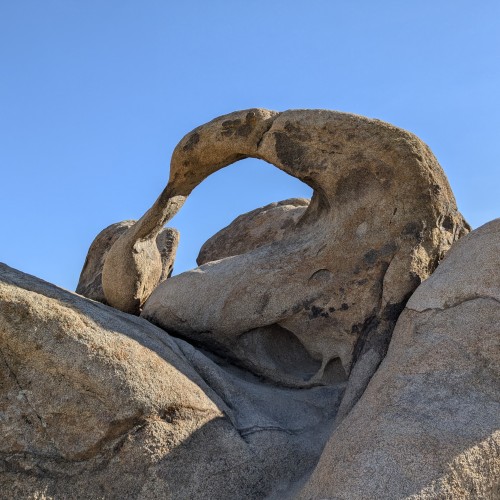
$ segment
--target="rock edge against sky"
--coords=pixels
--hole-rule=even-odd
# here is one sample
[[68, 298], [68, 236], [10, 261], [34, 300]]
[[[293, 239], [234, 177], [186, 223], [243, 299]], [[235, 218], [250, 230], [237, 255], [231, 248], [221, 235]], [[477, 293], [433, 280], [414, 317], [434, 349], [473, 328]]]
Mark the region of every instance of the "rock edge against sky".
[[[500, 458], [499, 348], [500, 326], [500, 218], [464, 236], [469, 227], [458, 212], [444, 173], [428, 148], [413, 135], [384, 123], [342, 113], [309, 110], [276, 113], [265, 110], [247, 110], [218, 118], [187, 135], [174, 151], [170, 183], [145, 217], [106, 229], [90, 250], [81, 292], [103, 302], [132, 305], [141, 318], [64, 290], [2, 264], [0, 268], [0, 492], [10, 498], [494, 498], [499, 496]], [[169, 279], [178, 235], [161, 228], [194, 186], [212, 172], [243, 156], [262, 157], [313, 186], [313, 200], [287, 200], [244, 214], [203, 246], [199, 268]], [[131, 258], [138, 273], [125, 278], [111, 266]]]

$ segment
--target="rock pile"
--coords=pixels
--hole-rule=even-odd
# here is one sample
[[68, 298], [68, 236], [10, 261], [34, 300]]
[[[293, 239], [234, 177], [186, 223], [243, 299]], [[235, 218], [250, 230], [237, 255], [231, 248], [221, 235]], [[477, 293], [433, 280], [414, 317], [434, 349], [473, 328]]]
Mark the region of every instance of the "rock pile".
[[[331, 111], [290, 111], [279, 113], [256, 109], [229, 114], [197, 128], [181, 141], [173, 153], [169, 183], [151, 209], [138, 221], [124, 221], [102, 231], [91, 246], [76, 295], [0, 263], [0, 496], [7, 498], [124, 498], [233, 499], [498, 498], [500, 494], [500, 218], [472, 232], [458, 211], [444, 173], [427, 146], [410, 133], [378, 121]], [[179, 234], [163, 227], [196, 185], [213, 172], [246, 156], [262, 158], [312, 186], [312, 200], [290, 199], [243, 214], [202, 246], [197, 269], [169, 278]]]

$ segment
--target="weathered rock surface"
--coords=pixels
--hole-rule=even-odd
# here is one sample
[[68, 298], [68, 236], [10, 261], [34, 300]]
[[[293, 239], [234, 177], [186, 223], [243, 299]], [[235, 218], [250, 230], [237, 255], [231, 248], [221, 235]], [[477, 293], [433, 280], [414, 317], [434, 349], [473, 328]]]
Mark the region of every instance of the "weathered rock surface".
[[[102, 271], [106, 257], [111, 247], [121, 235], [123, 235], [136, 221], [128, 220], [110, 225], [98, 234], [92, 243], [89, 249], [79, 280], [76, 290], [77, 293], [91, 299], [107, 304], [102, 285]], [[162, 271], [160, 277], [159, 282], [163, 281], [171, 275], [177, 249], [179, 242], [179, 233], [176, 229], [170, 228], [163, 228], [156, 237], [156, 245], [161, 257]]]
[[302, 198], [293, 198], [270, 204], [239, 216], [228, 226], [217, 233], [203, 244], [196, 261], [198, 265], [247, 252], [273, 242], [282, 240], [288, 228], [295, 226], [309, 204], [310, 200]]
[[[339, 418], [338, 409], [345, 383], [299, 390], [267, 384], [210, 353], [200, 351], [143, 320], [71, 293], [0, 264], [0, 498], [245, 498], [358, 499], [498, 498], [500, 470], [500, 218], [480, 228], [456, 243], [433, 275], [417, 288], [397, 323], [387, 355], [356, 406]], [[328, 439], [336, 413], [338, 418]]]
[[0, 441], [0, 498], [117, 498], [177, 498], [282, 498], [316, 462], [328, 435], [343, 389], [342, 385], [304, 390], [293, 390], [266, 384], [221, 360], [212, 360], [182, 340], [176, 339], [146, 321], [66, 291], [0, 264]]
[[[224, 121], [222, 133], [225, 141], [220, 141], [219, 130], [214, 129], [213, 137], [210, 130], [204, 132], [204, 140], [214, 144], [208, 154], [201, 153], [196, 146], [200, 137], [195, 130], [184, 143], [181, 149], [191, 158], [179, 162], [172, 158], [169, 182], [151, 208], [112, 245], [104, 262], [102, 277], [103, 289], [108, 303], [117, 309], [134, 314], [139, 314], [143, 304], [159, 283], [161, 272], [161, 261], [155, 240], [162, 227], [175, 215], [193, 189], [210, 174], [229, 164], [252, 154], [256, 143], [269, 127], [269, 120], [278, 113], [266, 110], [255, 109], [247, 112], [243, 123], [238, 119], [231, 121], [222, 117], [214, 121]], [[226, 117], [239, 116], [238, 112]], [[199, 163], [193, 165], [193, 159]], [[194, 150], [194, 155], [189, 153]]]
[[355, 499], [378, 498], [390, 499], [467, 498], [500, 498], [500, 219], [496, 219], [468, 235], [454, 245], [434, 274], [415, 291], [399, 319], [386, 357], [357, 404], [334, 431], [313, 474], [299, 497], [303, 499]]
[[[347, 390], [353, 405], [385, 354], [395, 322], [411, 293], [434, 269], [453, 241], [469, 230], [459, 212], [444, 173], [428, 147], [412, 134], [382, 122], [344, 113], [318, 110], [302, 110], [277, 113], [264, 110], [247, 110], [220, 117], [188, 134], [177, 146], [172, 157], [169, 184], [152, 210], [158, 213], [172, 213], [172, 200], [185, 196], [208, 175], [246, 156], [263, 159], [310, 185], [315, 190], [310, 204], [297, 222], [281, 227], [278, 241], [272, 236], [266, 245], [262, 240], [267, 234], [257, 234], [254, 246], [250, 235], [243, 242], [244, 252], [205, 265], [167, 280], [157, 287], [144, 305], [142, 316], [167, 329], [233, 358], [256, 373], [288, 385], [307, 386], [344, 380], [357, 362], [358, 366]], [[233, 223], [226, 232], [229, 243], [237, 240], [240, 225], [251, 234], [259, 225], [257, 216], [264, 208]]]
[[[111, 228], [100, 235], [86, 270], [87, 289], [97, 291], [101, 268], [103, 297], [114, 306], [137, 314], [148, 296], [142, 315], [165, 328], [61, 289], [0, 264], [0, 494], [7, 498], [300, 498], [304, 499], [425, 498], [498, 498], [500, 469], [500, 218], [455, 243], [467, 230], [441, 168], [428, 148], [416, 136], [381, 122], [336, 112], [248, 110], [221, 117], [189, 133], [174, 150], [169, 183], [154, 205], [137, 223]], [[245, 214], [206, 243], [201, 259], [209, 261], [196, 269], [158, 284], [165, 274], [157, 240], [164, 224], [179, 208], [194, 187], [213, 172], [246, 156], [264, 159], [309, 184], [315, 192], [308, 206], [288, 200]], [[451, 245], [451, 250], [432, 276], [428, 278]]]

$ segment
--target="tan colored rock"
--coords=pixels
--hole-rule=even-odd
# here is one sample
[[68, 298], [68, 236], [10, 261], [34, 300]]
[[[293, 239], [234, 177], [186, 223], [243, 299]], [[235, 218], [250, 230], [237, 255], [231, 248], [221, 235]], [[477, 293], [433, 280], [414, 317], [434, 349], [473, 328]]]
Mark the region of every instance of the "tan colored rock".
[[208, 418], [219, 418], [222, 414], [197, 385], [196, 373], [181, 356], [176, 345], [166, 337], [162, 350], [157, 349], [164, 333], [143, 321], [123, 314], [117, 314], [112, 310], [1, 265], [0, 298], [0, 314], [1, 350], [5, 369], [11, 374], [14, 391], [9, 403], [20, 403], [31, 409], [31, 422], [25, 423], [30, 429], [39, 427], [37, 439], [33, 439], [25, 434], [21, 425], [11, 442], [3, 439], [2, 446], [28, 451], [56, 456], [69, 460], [89, 459], [111, 443], [116, 444], [115, 438], [150, 420], [161, 419], [163, 414], [190, 412], [194, 420], [199, 419], [202, 426]]
[[[151, 209], [117, 238], [104, 259], [102, 284], [106, 300], [136, 314], [161, 278], [163, 267], [156, 239], [164, 224], [178, 209], [192, 189], [209, 174], [246, 156], [260, 157], [308, 183], [314, 190], [312, 201], [301, 215], [299, 206], [282, 212], [279, 204], [243, 215], [213, 239], [206, 265], [163, 282], [148, 299], [142, 314], [174, 334], [175, 338], [147, 321], [63, 290], [0, 264], [0, 492], [7, 498], [301, 498], [305, 499], [418, 498], [497, 498], [500, 494], [499, 328], [500, 324], [500, 220], [493, 221], [456, 243], [434, 274], [416, 289], [401, 316], [400, 312], [417, 283], [428, 277], [451, 244], [468, 230], [441, 169], [429, 150], [417, 137], [382, 122], [336, 112], [248, 110], [221, 117], [187, 135], [173, 153], [170, 182]], [[199, 347], [175, 337], [180, 334]]]
[[[137, 221], [129, 220], [110, 225], [98, 234], [92, 243], [89, 249], [79, 280], [76, 290], [77, 293], [91, 299], [107, 304], [102, 285], [102, 272], [105, 260], [110, 248], [118, 238]], [[162, 270], [159, 282], [163, 281], [171, 275], [179, 240], [179, 233], [176, 229], [170, 228], [163, 228], [156, 237], [156, 245], [160, 253], [162, 265]]]
[[198, 265], [247, 252], [268, 244], [273, 241], [281, 241], [290, 226], [295, 226], [309, 204], [309, 200], [302, 198], [293, 198], [270, 204], [239, 216], [228, 226], [217, 233], [203, 244], [196, 261]]
[[387, 355], [358, 403], [334, 431], [315, 470], [298, 498], [305, 499], [355, 499], [378, 498], [390, 499], [479, 498], [500, 498], [500, 219], [496, 219], [468, 235], [454, 245], [434, 274], [417, 288], [396, 326]]
[[446, 309], [452, 307], [452, 305], [482, 297], [492, 298], [500, 302], [500, 238], [498, 234], [500, 230], [500, 221], [497, 219], [471, 232], [464, 241], [459, 244], [454, 244], [446, 256], [443, 265], [438, 266], [433, 275], [433, 279], [425, 282], [417, 289], [408, 302], [408, 308], [421, 312], [427, 309]]
[[[168, 200], [187, 195], [203, 179], [220, 168], [247, 156], [263, 159], [308, 184], [315, 190], [310, 204], [297, 223], [283, 229], [277, 242], [273, 237], [265, 245], [260, 237], [243, 253], [209, 263], [168, 280], [157, 287], [144, 305], [143, 316], [166, 329], [205, 345], [280, 383], [303, 386], [344, 381], [356, 362], [361, 363], [357, 378], [351, 379], [344, 407], [346, 412], [363, 391], [369, 378], [384, 356], [396, 320], [410, 294], [434, 269], [453, 241], [468, 231], [468, 226], [457, 210], [454, 198], [442, 169], [428, 147], [412, 134], [382, 122], [344, 113], [318, 110], [301, 110], [278, 113], [262, 110], [247, 110], [220, 117], [188, 134], [177, 146], [172, 157], [170, 178], [165, 192], [171, 196], [156, 202], [156, 213], [172, 213]], [[247, 214], [245, 225], [250, 228], [252, 217]]]
[[[387, 356], [355, 407], [339, 422], [322, 453], [343, 389], [342, 385], [295, 390], [267, 384], [219, 359], [211, 360], [185, 342], [173, 338], [147, 322], [70, 293], [0, 264], [0, 490], [5, 498], [246, 498], [357, 499], [497, 498], [500, 491], [500, 369], [500, 218], [467, 236], [453, 247], [436, 272], [417, 289], [397, 324]], [[319, 454], [322, 458], [310, 476]]]
[[[221, 125], [222, 131], [214, 129], [216, 136], [220, 132], [225, 139], [221, 141], [215, 136], [210, 138], [211, 130], [203, 131], [203, 140], [213, 143], [210, 154], [197, 157], [199, 150], [197, 144], [200, 139], [196, 129], [183, 144], [183, 152], [189, 156], [188, 162], [198, 161], [197, 170], [193, 170], [189, 165], [179, 165], [177, 161], [173, 160], [168, 184], [153, 205], [140, 220], [122, 235], [112, 246], [104, 262], [102, 277], [103, 288], [107, 302], [114, 307], [123, 311], [139, 315], [142, 305], [160, 281], [162, 269], [160, 256], [155, 243], [156, 237], [161, 229], [177, 212], [193, 189], [210, 174], [235, 161], [251, 155], [256, 143], [268, 127], [270, 118], [277, 114], [271, 111], [255, 109], [244, 113], [242, 121], [238, 118], [241, 113], [237, 113], [213, 120]], [[235, 116], [235, 121], [227, 119]]]
[[94, 498], [125, 499], [262, 498], [270, 496], [281, 498], [294, 488], [298, 480], [314, 466], [324, 445], [342, 393], [342, 386], [297, 390], [271, 386], [234, 367], [219, 365], [182, 340], [175, 339], [145, 320], [121, 312], [59, 288], [0, 264], [0, 458], [0, 498]]

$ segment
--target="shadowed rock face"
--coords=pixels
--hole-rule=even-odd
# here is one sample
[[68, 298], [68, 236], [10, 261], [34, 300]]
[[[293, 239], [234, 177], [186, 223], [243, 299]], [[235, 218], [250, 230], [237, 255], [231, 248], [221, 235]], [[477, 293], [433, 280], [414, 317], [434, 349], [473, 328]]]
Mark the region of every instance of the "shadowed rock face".
[[[136, 221], [130, 220], [113, 224], [106, 228], [98, 234], [90, 246], [79, 280], [76, 293], [97, 301], [107, 304], [102, 285], [102, 272], [104, 263], [110, 248], [120, 236], [124, 234]], [[160, 254], [161, 262], [161, 271], [159, 282], [164, 280], [171, 275], [179, 240], [179, 235], [178, 231], [172, 228], [163, 228], [158, 234], [156, 238], [156, 245]]]
[[396, 320], [410, 294], [433, 270], [453, 241], [468, 231], [468, 226], [459, 213], [444, 173], [428, 147], [412, 134], [382, 122], [344, 113], [318, 110], [301, 110], [276, 113], [264, 110], [247, 110], [226, 115], [196, 129], [181, 140], [173, 153], [169, 184], [151, 211], [172, 214], [172, 202], [185, 196], [208, 175], [244, 157], [255, 157], [269, 162], [312, 187], [315, 192], [305, 213], [282, 230], [279, 240], [255, 247], [250, 244], [249, 251], [205, 265], [167, 280], [156, 288], [145, 304], [141, 315], [170, 331], [175, 332], [234, 359], [259, 373], [286, 384], [307, 385], [345, 379], [355, 363], [359, 364], [359, 386], [351, 388], [354, 402], [384, 355]]
[[181, 339], [174, 338], [144, 319], [129, 315], [54, 286], [0, 263], [0, 497], [11, 499], [40, 498], [63, 499], [136, 499], [267, 498], [272, 491], [278, 499], [314, 466], [323, 447], [342, 394], [342, 387], [317, 387], [306, 390], [279, 388], [231, 366], [221, 366]]

